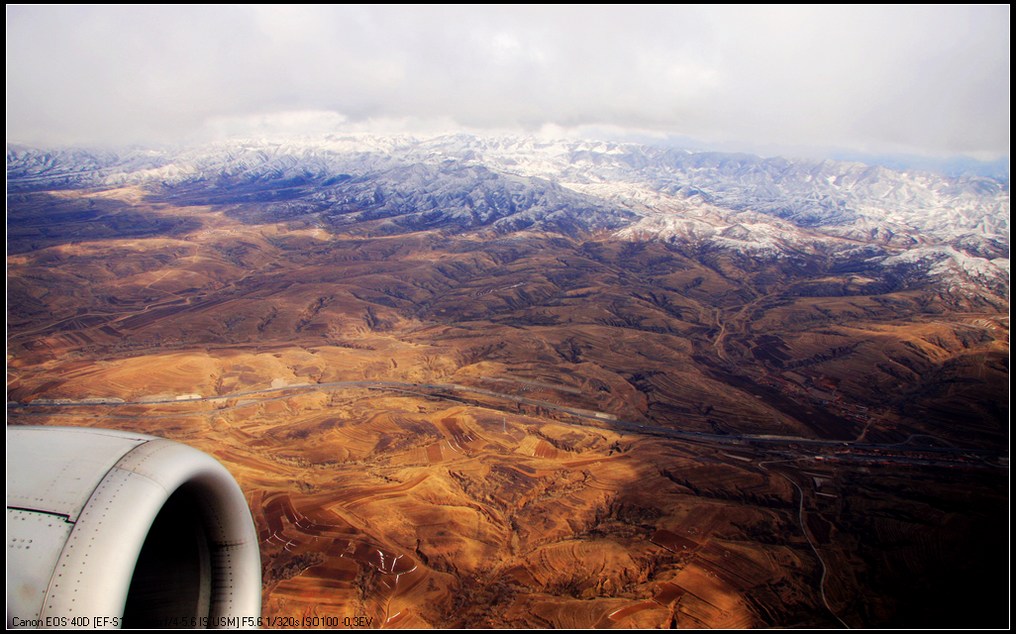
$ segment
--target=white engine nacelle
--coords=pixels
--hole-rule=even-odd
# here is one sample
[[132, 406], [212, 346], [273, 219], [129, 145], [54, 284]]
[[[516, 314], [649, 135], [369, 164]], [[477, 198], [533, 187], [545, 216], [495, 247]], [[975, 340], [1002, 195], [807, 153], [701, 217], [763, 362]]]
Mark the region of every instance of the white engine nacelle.
[[42, 427], [7, 427], [7, 627], [247, 627], [256, 625], [261, 610], [261, 570], [257, 536], [247, 502], [231, 474], [212, 457], [188, 446], [151, 436], [88, 428]]

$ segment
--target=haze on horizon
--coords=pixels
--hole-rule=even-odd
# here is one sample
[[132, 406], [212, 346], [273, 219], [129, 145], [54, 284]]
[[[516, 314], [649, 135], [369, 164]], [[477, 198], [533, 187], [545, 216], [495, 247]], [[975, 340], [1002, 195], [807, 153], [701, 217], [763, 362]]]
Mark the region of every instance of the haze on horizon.
[[726, 149], [776, 151], [797, 148], [998, 159], [1009, 155], [1009, 6], [790, 7], [602, 7], [138, 6], [7, 6], [7, 140], [40, 145], [196, 142], [236, 134], [390, 131], [425, 133], [449, 131], [526, 132], [562, 136], [690, 138]]

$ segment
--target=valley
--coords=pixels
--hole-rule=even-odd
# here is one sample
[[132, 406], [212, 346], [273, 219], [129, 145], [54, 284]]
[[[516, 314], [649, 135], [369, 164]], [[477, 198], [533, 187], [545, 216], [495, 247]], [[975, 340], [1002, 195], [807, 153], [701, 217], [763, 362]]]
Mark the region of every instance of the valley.
[[[1008, 547], [1009, 340], [1007, 223], [1004, 255], [987, 237], [977, 244], [987, 274], [971, 274], [971, 252], [926, 263], [897, 260], [920, 249], [950, 245], [956, 254], [961, 238], [930, 231], [910, 245], [899, 232], [893, 240], [863, 240], [839, 216], [833, 229], [784, 233], [778, 258], [713, 240], [625, 234], [623, 223], [645, 230], [648, 216], [634, 205], [618, 209], [617, 198], [583, 199], [594, 188], [553, 186], [526, 198], [524, 178], [548, 178], [547, 167], [490, 177], [478, 167], [446, 168], [465, 181], [459, 203], [476, 211], [467, 221], [420, 210], [452, 208], [439, 196], [451, 176], [432, 165], [419, 174], [436, 203], [417, 198], [398, 202], [355, 169], [298, 180], [284, 154], [219, 177], [245, 175], [240, 185], [211, 184], [209, 180], [69, 183], [47, 175], [13, 180], [8, 198], [8, 424], [83, 425], [145, 432], [187, 442], [221, 459], [250, 501], [262, 546], [265, 617], [368, 617], [372, 627], [997, 627], [1008, 621], [1005, 590], [996, 583]], [[510, 211], [487, 217], [478, 202], [460, 201], [484, 190], [490, 207]], [[497, 178], [509, 178], [509, 197], [497, 198]]]

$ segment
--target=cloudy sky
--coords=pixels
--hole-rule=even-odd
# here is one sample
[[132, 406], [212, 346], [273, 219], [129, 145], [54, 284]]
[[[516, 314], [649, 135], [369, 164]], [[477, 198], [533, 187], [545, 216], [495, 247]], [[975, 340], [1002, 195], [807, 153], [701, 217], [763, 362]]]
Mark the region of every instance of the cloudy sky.
[[610, 7], [151, 7], [7, 6], [7, 141], [46, 144], [186, 142], [266, 130], [317, 133], [334, 130], [393, 130], [426, 133], [453, 129], [538, 132], [561, 135], [627, 135], [689, 137], [720, 147], [761, 151], [801, 147], [997, 158], [1009, 154], [1009, 6], [969, 7]]

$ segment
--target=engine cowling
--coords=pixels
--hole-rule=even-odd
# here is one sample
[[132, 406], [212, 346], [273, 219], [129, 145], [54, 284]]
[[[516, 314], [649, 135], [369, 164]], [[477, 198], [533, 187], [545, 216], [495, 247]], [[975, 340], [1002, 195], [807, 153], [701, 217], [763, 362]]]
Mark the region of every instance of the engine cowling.
[[243, 627], [256, 626], [261, 609], [261, 571], [257, 535], [246, 500], [232, 475], [215, 459], [187, 445], [147, 435], [88, 428], [42, 427], [7, 427], [7, 601], [8, 627]]

